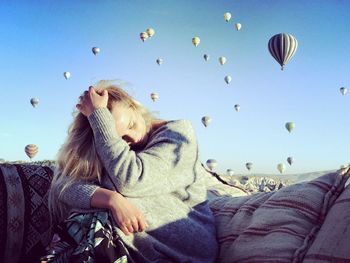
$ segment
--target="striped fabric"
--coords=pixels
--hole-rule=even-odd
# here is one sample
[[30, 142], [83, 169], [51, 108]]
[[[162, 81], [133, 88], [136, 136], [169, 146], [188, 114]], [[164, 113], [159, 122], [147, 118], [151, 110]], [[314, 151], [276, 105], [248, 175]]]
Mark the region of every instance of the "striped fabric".
[[[311, 181], [291, 185], [275, 192], [261, 193], [240, 197], [224, 197], [211, 200], [210, 205], [216, 220], [217, 238], [220, 245], [219, 262], [237, 262], [241, 263], [248, 262], [302, 262], [304, 257], [323, 223], [328, 211], [342, 191], [350, 173], [349, 168], [326, 174]], [[317, 248], [315, 242], [315, 255], [319, 255], [320, 246], [327, 246], [328, 233], [326, 231]], [[339, 200], [334, 209], [346, 201]], [[344, 257], [344, 253], [339, 252], [339, 258]], [[346, 243], [349, 251], [349, 237]], [[347, 254], [347, 262], [350, 262], [349, 254]], [[344, 219], [343, 226], [349, 221]], [[339, 239], [334, 236], [334, 243]], [[309, 262], [316, 262], [311, 257]], [[344, 200], [350, 200], [348, 195]]]
[[303, 262], [308, 263], [313, 263], [336, 262], [343, 263], [350, 262], [350, 186], [349, 184], [336, 201], [328, 213], [324, 222], [318, 233], [316, 238], [306, 254]]

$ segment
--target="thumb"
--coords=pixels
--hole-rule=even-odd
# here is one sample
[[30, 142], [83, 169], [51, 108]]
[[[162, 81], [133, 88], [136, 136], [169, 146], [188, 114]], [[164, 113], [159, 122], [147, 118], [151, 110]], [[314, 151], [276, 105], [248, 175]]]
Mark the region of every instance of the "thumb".
[[103, 90], [102, 96], [104, 96], [102, 97], [108, 96], [108, 91], [107, 90]]

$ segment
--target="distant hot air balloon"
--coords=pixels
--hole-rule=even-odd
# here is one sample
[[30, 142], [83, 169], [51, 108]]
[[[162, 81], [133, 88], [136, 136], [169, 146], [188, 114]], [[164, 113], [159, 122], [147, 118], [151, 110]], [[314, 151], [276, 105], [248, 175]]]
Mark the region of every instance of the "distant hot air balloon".
[[237, 112], [240, 110], [240, 105], [238, 104], [237, 103], [234, 107]]
[[198, 46], [200, 42], [200, 38], [198, 37], [193, 37], [192, 40], [193, 45], [197, 47]]
[[203, 124], [206, 128], [209, 124], [210, 124], [212, 120], [211, 117], [207, 116], [204, 116], [204, 118], [203, 116], [201, 120]]
[[292, 165], [294, 161], [293, 157], [289, 157], [288, 156], [287, 161], [289, 164], [290, 165]]
[[149, 36], [148, 35], [146, 32], [141, 32], [140, 34], [140, 38], [143, 42], [148, 39]]
[[224, 79], [227, 84], [229, 84], [230, 83], [232, 79], [231, 76], [227, 75], [227, 77], [226, 75]]
[[344, 95], [347, 93], [347, 88], [343, 87], [341, 87], [340, 90], [341, 94]]
[[287, 122], [285, 125], [286, 128], [289, 132], [290, 134], [291, 132], [295, 127], [295, 123], [293, 122]]
[[233, 176], [234, 175], [234, 171], [231, 169], [227, 169], [226, 174], [229, 176]]
[[224, 20], [227, 22], [231, 19], [232, 15], [231, 17], [231, 13], [227, 12], [225, 12], [224, 15]]
[[148, 28], [146, 31], [146, 32], [148, 36], [148, 37], [152, 37], [155, 33], [154, 29], [152, 28]]
[[156, 93], [151, 93], [151, 98], [153, 101], [154, 103], [157, 99], [158, 101], [159, 95]]
[[34, 144], [29, 144], [25, 146], [25, 152], [27, 156], [31, 159], [38, 153], [38, 147]]
[[207, 167], [212, 171], [213, 171], [218, 164], [216, 160], [214, 159], [208, 159], [206, 162]]
[[289, 34], [284, 33], [280, 33], [275, 35], [271, 37], [268, 43], [268, 48], [270, 53], [281, 66], [282, 71], [284, 67], [294, 55], [297, 49], [298, 45], [298, 43], [295, 37]]
[[278, 169], [280, 173], [283, 173], [285, 169], [285, 165], [283, 163], [279, 163], [277, 166], [277, 170]]
[[253, 165], [253, 163], [249, 162], [246, 163], [246, 168], [250, 171]]
[[100, 48], [96, 47], [93, 47], [92, 50], [93, 54], [96, 55], [100, 52]]
[[31, 104], [34, 108], [38, 105], [39, 101], [37, 98], [31, 98], [30, 102]]
[[219, 63], [222, 65], [224, 65], [226, 62], [227, 61], [225, 57], [221, 56], [220, 58], [219, 56]]
[[162, 58], [158, 58], [156, 61], [157, 64], [160, 65], [163, 63], [163, 59]]
[[66, 79], [70, 78], [71, 74], [70, 72], [64, 72], [63, 74], [65, 78]]
[[205, 60], [206, 61], [207, 61], [211, 58], [210, 57], [208, 54], [204, 54], [204, 56], [203, 56]]
[[242, 27], [240, 23], [236, 23], [235, 26], [237, 31], [239, 31], [241, 28]]

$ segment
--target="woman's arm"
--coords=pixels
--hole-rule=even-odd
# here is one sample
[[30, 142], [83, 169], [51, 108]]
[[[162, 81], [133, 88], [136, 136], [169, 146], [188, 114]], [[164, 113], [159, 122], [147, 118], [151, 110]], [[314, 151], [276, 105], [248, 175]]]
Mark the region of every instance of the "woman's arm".
[[144, 151], [137, 153], [130, 149], [129, 145], [117, 134], [114, 118], [107, 108], [99, 108], [94, 110], [88, 118], [94, 133], [95, 145], [100, 158], [114, 185], [121, 194], [131, 197], [139, 197], [149, 195], [158, 195], [164, 193], [170, 193], [191, 184], [196, 180], [195, 175], [195, 165], [199, 157], [198, 156], [197, 144], [193, 128], [189, 121], [180, 121], [180, 126], [173, 130], [165, 128], [152, 139], [152, 145], [148, 145]]
[[117, 192], [102, 188], [97, 188], [93, 195], [91, 199], [91, 207], [102, 208], [106, 208], [110, 210], [112, 214], [115, 221], [122, 231], [127, 235], [134, 232], [141, 232], [145, 230], [147, 225], [144, 216], [140, 210], [135, 206], [130, 203], [127, 199]]

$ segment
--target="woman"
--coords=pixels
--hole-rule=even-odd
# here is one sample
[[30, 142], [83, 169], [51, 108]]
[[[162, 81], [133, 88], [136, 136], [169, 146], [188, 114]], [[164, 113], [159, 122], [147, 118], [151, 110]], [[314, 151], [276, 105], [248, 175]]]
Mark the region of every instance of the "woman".
[[94, 212], [98, 209], [107, 209], [115, 220], [112, 224], [117, 226], [116, 234], [127, 251], [128, 262], [215, 262], [218, 252], [214, 219], [206, 200], [206, 190], [203, 179], [207, 174], [200, 162], [196, 138], [190, 120], [175, 120], [167, 121], [155, 119], [145, 109], [123, 90], [105, 81], [101, 81], [95, 87], [91, 87], [81, 96], [77, 107], [79, 111], [70, 127], [67, 138], [58, 155], [58, 161], [51, 189], [49, 202], [55, 223], [63, 222], [70, 214]]

